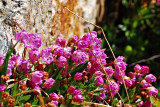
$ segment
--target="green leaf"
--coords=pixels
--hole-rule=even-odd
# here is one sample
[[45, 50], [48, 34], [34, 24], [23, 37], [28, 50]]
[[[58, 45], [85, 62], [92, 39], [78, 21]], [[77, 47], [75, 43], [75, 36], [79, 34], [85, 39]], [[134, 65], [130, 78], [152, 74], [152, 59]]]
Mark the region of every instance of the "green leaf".
[[[11, 49], [11, 44], [9, 47], [7, 54], [6, 54], [4, 62], [2, 68], [0, 70], [0, 74], [5, 75], [7, 74], [8, 62], [11, 55], [14, 50], [15, 47], [22, 38], [22, 36]], [[1, 80], [0, 79], [0, 81], [1, 81]]]
[[17, 91], [18, 83], [17, 81], [12, 89], [12, 95], [16, 95], [18, 90]]
[[36, 101], [35, 99], [32, 103], [32, 105], [37, 105], [38, 101], [38, 98]]
[[87, 67], [88, 63], [88, 61], [84, 62], [86, 63], [80, 64], [73, 69], [74, 70], [69, 71], [69, 73], [75, 74], [77, 72], [81, 72]]
[[22, 96], [19, 100], [19, 102], [25, 102], [29, 100], [31, 96], [32, 95], [24, 95], [26, 96]]

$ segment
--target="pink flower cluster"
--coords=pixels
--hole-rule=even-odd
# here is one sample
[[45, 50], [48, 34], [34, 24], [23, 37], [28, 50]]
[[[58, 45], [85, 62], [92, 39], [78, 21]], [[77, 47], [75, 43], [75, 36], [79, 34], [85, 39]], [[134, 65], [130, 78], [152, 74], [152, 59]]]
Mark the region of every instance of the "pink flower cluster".
[[84, 98], [81, 94], [82, 91], [80, 90], [76, 90], [76, 87], [72, 86], [70, 86], [67, 90], [68, 93], [74, 95], [73, 97], [73, 101], [81, 103], [84, 99]]

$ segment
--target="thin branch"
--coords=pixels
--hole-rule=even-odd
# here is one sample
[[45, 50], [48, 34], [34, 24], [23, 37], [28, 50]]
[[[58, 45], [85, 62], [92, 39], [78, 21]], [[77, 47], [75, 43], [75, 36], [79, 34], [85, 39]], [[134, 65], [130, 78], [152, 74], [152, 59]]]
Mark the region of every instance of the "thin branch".
[[91, 24], [96, 27], [100, 29], [101, 29], [103, 36], [108, 45], [113, 57], [114, 57], [115, 63], [116, 64], [117, 64], [118, 68], [120, 71], [120, 72], [123, 82], [127, 96], [129, 103], [130, 105], [130, 101], [127, 89], [125, 83], [123, 76], [122, 78], [122, 73], [118, 64], [117, 63], [117, 61], [112, 49], [107, 39], [103, 30], [103, 28], [101, 28], [101, 27], [90, 22], [76, 14], [70, 10], [66, 7], [64, 8], [66, 9], [72, 13], [73, 14], [85, 21], [90, 24]]
[[159, 55], [155, 55], [150, 57], [150, 58], [140, 60], [136, 62], [129, 64], [128, 67], [134, 66], [134, 65], [146, 62], [157, 58], [160, 58], [160, 53]]

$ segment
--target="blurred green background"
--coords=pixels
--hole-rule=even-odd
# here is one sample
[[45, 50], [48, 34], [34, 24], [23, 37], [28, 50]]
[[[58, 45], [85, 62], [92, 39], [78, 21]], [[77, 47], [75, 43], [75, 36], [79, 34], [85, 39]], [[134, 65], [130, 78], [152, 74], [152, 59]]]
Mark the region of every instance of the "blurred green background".
[[[97, 25], [101, 26], [105, 32], [107, 38], [116, 56], [125, 56], [125, 61], [127, 62], [128, 66], [126, 73], [128, 74], [129, 71], [133, 71], [134, 64], [138, 61], [142, 62], [138, 64], [142, 66], [149, 66], [150, 68], [150, 73], [154, 74], [157, 78], [157, 82], [153, 84], [158, 88], [159, 86], [159, 92], [160, 90], [160, 81], [159, 83], [160, 77], [160, 5], [157, 0], [107, 0], [105, 1], [104, 10], [104, 15], [101, 21], [98, 22]], [[102, 48], [106, 48], [106, 54], [107, 54], [109, 58], [108, 60], [113, 60], [113, 58], [109, 49], [105, 41], [103, 40]], [[99, 38], [102, 33], [100, 30], [96, 29], [100, 33]]]

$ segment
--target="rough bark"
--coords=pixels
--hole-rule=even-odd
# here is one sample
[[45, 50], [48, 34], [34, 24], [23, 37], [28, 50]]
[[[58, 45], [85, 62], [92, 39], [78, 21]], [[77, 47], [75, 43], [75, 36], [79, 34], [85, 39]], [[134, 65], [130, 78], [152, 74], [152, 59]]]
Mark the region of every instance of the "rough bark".
[[[55, 40], [58, 36], [62, 36], [66, 39], [67, 39], [73, 35], [78, 35], [76, 36], [81, 37], [84, 33], [88, 31], [87, 26], [88, 28], [88, 24], [75, 16], [63, 7], [66, 7], [73, 11], [80, 16], [84, 17], [86, 19], [91, 22], [95, 23], [96, 22], [96, 18], [98, 7], [99, 9], [98, 2], [100, 0], [0, 0], [0, 51], [1, 55], [6, 53], [11, 40], [14, 36], [15, 31], [16, 32], [20, 32], [22, 29], [26, 29], [29, 33], [37, 33], [37, 32], [42, 34], [43, 46], [42, 48], [54, 44]], [[93, 29], [93, 26], [90, 26], [91, 29]]]

